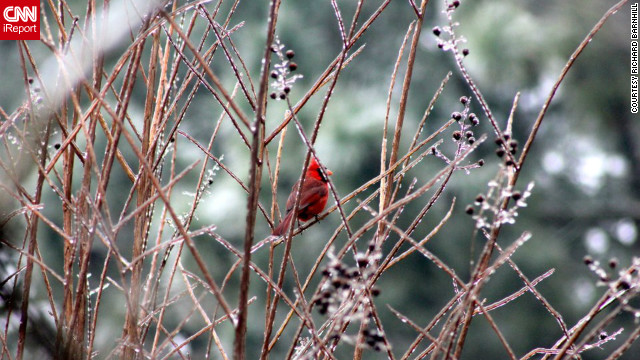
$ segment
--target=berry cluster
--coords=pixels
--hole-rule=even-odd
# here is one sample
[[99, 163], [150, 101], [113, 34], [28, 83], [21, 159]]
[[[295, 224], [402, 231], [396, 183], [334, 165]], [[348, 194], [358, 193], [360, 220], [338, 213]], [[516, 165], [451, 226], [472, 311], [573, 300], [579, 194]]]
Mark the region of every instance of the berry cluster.
[[477, 141], [471, 128], [477, 126], [480, 122], [478, 118], [475, 113], [470, 112], [470, 98], [463, 95], [460, 99], [460, 103], [464, 105], [464, 110], [461, 112], [456, 111], [451, 114], [451, 118], [460, 124], [460, 130], [455, 131], [452, 135], [454, 140], [456, 141], [465, 140], [470, 146]]
[[[456, 22], [453, 22], [452, 17], [454, 12], [461, 4], [459, 0], [455, 0], [450, 2], [446, 1], [445, 2], [447, 6], [443, 12], [445, 13], [449, 21], [449, 25], [441, 27], [437, 26], [432, 29], [432, 33], [437, 37], [437, 47], [445, 51], [453, 51], [457, 59], [467, 56], [470, 52], [468, 48], [464, 48], [459, 51], [458, 44], [463, 43], [467, 41], [462, 37], [458, 37], [455, 33], [455, 28], [460, 24]], [[440, 36], [445, 35], [447, 36]]]
[[[496, 138], [495, 143], [497, 145], [496, 154], [498, 157], [504, 159], [504, 165], [511, 166], [515, 165], [513, 156], [517, 153], [518, 148], [518, 144], [517, 140], [511, 138], [511, 135], [508, 133], [504, 133], [502, 137]], [[507, 152], [511, 155], [506, 156]]]
[[274, 70], [270, 72], [270, 77], [274, 80], [270, 86], [276, 90], [269, 95], [273, 99], [278, 99], [282, 100], [286, 99], [291, 90], [292, 87], [296, 80], [302, 78], [302, 75], [291, 75], [291, 73], [297, 70], [298, 66], [292, 59], [295, 57], [295, 52], [290, 49], [285, 51], [284, 45], [280, 43], [279, 39], [276, 38], [275, 42], [271, 47], [271, 51], [279, 58], [280, 62], [274, 65]]
[[[519, 209], [527, 206], [527, 200], [530, 196], [534, 185], [532, 182], [528, 184], [527, 188], [523, 191], [514, 190], [509, 184], [509, 177], [507, 168], [503, 166], [503, 171], [499, 172], [497, 178], [488, 183], [489, 188], [487, 194], [481, 194], [477, 195], [473, 205], [469, 205], [465, 208], [465, 212], [473, 217], [476, 222], [476, 228], [486, 230], [505, 224], [513, 224], [518, 214]], [[503, 208], [503, 203], [510, 200], [514, 202]]]
[[336, 341], [343, 339], [350, 342], [354, 342], [355, 336], [350, 336], [339, 330], [351, 322], [360, 320], [365, 326], [358, 327], [361, 329], [358, 335], [362, 340], [363, 345], [376, 351], [386, 350], [387, 343], [383, 333], [380, 329], [371, 326], [373, 317], [371, 299], [380, 295], [380, 289], [371, 283], [375, 270], [375, 265], [380, 258], [380, 253], [372, 243], [367, 252], [355, 254], [355, 266], [348, 266], [330, 253], [331, 262], [323, 269], [322, 274], [325, 279], [325, 284], [319, 293], [315, 296], [313, 303], [317, 308], [320, 314], [329, 316], [333, 325], [329, 336]]
[[583, 260], [590, 270], [595, 273], [598, 277], [601, 285], [607, 285], [613, 293], [620, 291], [624, 291], [638, 288], [640, 281], [640, 275], [638, 271], [640, 267], [640, 258], [634, 258], [632, 266], [619, 272], [616, 279], [614, 271], [618, 268], [618, 260], [612, 257], [608, 262], [609, 271], [602, 267], [599, 261], [594, 260], [591, 256], [587, 255]]
[[[459, 100], [464, 107], [462, 111], [455, 111], [451, 113], [451, 119], [456, 121], [460, 129], [453, 131], [452, 136], [453, 140], [457, 145], [456, 157], [462, 153], [468, 150], [470, 146], [476, 142], [476, 138], [474, 134], [473, 128], [479, 125], [480, 121], [477, 115], [470, 111], [471, 98], [463, 95]], [[451, 160], [438, 149], [438, 144], [431, 147], [431, 154], [432, 154], [450, 164]], [[484, 165], [484, 160], [480, 159], [475, 163], [469, 165], [459, 166], [455, 168], [465, 170], [468, 174], [470, 169], [480, 167]]]

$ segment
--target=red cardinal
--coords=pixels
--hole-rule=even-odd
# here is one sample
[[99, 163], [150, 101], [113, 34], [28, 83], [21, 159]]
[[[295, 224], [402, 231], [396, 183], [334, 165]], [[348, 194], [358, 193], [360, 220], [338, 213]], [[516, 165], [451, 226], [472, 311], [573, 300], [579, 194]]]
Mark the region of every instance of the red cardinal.
[[[324, 209], [326, 205], [329, 193], [328, 188], [328, 180], [320, 169], [320, 166], [313, 157], [306, 173], [305, 179], [300, 194], [300, 200], [297, 215], [297, 219], [303, 221], [307, 221], [321, 213]], [[281, 236], [284, 232], [288, 230], [294, 215], [292, 211], [295, 204], [297, 188], [300, 182], [296, 182], [293, 187], [286, 204], [286, 215], [280, 223], [271, 234], [275, 236]], [[326, 175], [332, 175], [331, 171], [325, 169]]]

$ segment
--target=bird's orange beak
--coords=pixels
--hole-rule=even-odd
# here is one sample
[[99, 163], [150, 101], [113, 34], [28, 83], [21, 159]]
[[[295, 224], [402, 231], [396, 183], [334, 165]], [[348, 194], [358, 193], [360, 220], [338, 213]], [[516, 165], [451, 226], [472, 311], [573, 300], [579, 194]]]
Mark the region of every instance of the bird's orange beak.
[[327, 169], [325, 169], [326, 174], [329, 176], [330, 176], [334, 173], [333, 172]]

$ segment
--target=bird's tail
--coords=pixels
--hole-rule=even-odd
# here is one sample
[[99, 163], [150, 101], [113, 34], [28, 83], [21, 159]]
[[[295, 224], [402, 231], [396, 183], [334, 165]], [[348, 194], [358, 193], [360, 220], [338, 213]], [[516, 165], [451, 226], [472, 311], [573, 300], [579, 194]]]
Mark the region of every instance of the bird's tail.
[[291, 211], [283, 218], [280, 224], [276, 227], [272, 233], [272, 235], [276, 236], [280, 236], [284, 234], [284, 232], [288, 230], [292, 220], [293, 220], [293, 212]]

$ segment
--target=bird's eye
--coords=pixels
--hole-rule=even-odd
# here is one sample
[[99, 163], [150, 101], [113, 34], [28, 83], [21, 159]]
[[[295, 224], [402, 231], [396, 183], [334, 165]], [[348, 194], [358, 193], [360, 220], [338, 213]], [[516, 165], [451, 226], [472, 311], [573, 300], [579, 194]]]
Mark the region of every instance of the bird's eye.
[[320, 169], [319, 167], [317, 170], [316, 170], [319, 176], [322, 181], [327, 182], [327, 180], [323, 173]]

